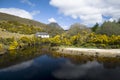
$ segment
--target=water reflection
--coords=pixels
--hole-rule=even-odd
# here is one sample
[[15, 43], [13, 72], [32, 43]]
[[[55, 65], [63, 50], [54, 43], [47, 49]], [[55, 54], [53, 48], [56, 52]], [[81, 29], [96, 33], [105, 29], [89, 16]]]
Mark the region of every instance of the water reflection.
[[23, 62], [19, 64], [14, 65], [6, 68], [0, 69], [0, 72], [4, 72], [11, 71], [12, 72], [20, 70], [27, 68], [31, 66], [33, 62], [33, 60], [28, 60], [30, 61]]
[[28, 49], [16, 51], [10, 51], [9, 53], [2, 56], [0, 56], [0, 80], [120, 80], [120, 58], [110, 58], [98, 57], [96, 58], [91, 56], [77, 55], [64, 54], [48, 51], [47, 48], [35, 47], [28, 47]]
[[97, 70], [99, 67], [99, 69], [102, 68], [102, 65], [95, 61], [91, 62], [86, 62], [88, 63], [78, 65], [74, 64], [69, 61], [65, 62], [67, 63], [62, 64], [60, 69], [54, 72], [53, 73], [54, 76], [61, 79], [78, 79], [84, 76], [91, 70], [91, 72], [94, 68], [95, 69]]
[[53, 75], [57, 78], [62, 80], [66, 79], [64, 80], [120, 80], [120, 68], [111, 69], [107, 69], [103, 67], [104, 66], [96, 61], [88, 62], [84, 64], [80, 65], [74, 64], [68, 61], [68, 62], [65, 63], [61, 65], [61, 68], [53, 72]]
[[91, 56], [77, 55], [65, 54], [54, 52], [49, 56], [56, 58], [61, 58], [61, 57], [69, 59], [72, 63], [77, 64], [85, 64], [89, 61], [96, 61], [101, 64], [103, 64], [104, 68], [106, 68], [109, 69], [107, 68], [111, 69], [115, 68], [120, 67], [120, 58], [118, 57], [108, 58], [110, 57], [95, 57]]
[[46, 53], [48, 53], [47, 47], [46, 50], [44, 48], [40, 47], [28, 47], [27, 49], [21, 50], [17, 50], [9, 51], [8, 53], [1, 56], [0, 57], [0, 68], [3, 68], [13, 65], [23, 62], [30, 60], [34, 58], [42, 55]]

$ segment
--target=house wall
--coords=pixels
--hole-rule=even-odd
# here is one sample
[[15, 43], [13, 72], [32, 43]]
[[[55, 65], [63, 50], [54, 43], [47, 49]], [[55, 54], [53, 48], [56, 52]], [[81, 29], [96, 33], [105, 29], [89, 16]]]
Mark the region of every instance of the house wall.
[[38, 35], [38, 37], [45, 38], [49, 38], [49, 35]]

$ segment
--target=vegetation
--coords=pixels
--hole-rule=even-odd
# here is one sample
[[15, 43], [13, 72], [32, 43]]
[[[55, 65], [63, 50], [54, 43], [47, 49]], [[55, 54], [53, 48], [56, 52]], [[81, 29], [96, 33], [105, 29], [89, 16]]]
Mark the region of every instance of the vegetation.
[[33, 34], [37, 32], [46, 32], [50, 34], [51, 36], [55, 36], [55, 34], [60, 34], [64, 32], [64, 30], [56, 23], [51, 23], [47, 25], [36, 21], [23, 18], [22, 18], [15, 16], [3, 13], [0, 13], [0, 28], [3, 28], [5, 30], [13, 33], [14, 31], [14, 33], [27, 34]]
[[[82, 25], [78, 23], [72, 24], [69, 30], [65, 32], [57, 23], [51, 23], [47, 25], [41, 23], [40, 22], [38, 26], [38, 23], [34, 21], [32, 22], [28, 25], [29, 20], [25, 19], [10, 15], [6, 14], [0, 13], [0, 16], [3, 15], [1, 19], [0, 20], [0, 51], [5, 49], [9, 49], [9, 50], [25, 48], [27, 46], [31, 46], [43, 44], [48, 44], [52, 46], [71, 46], [80, 47], [84, 47], [105, 48], [120, 48], [120, 20], [117, 21], [119, 22], [114, 21], [114, 22], [105, 22], [100, 26], [97, 22], [91, 29], [89, 28], [88, 28], [84, 25]], [[33, 35], [37, 32], [42, 32], [44, 31], [49, 33], [51, 37], [49, 38], [38, 38]], [[14, 20], [10, 20], [7, 18], [11, 18], [12, 16]], [[36, 24], [33, 24], [34, 22]], [[22, 22], [23, 20], [23, 24]], [[9, 20], [6, 20], [7, 19]], [[19, 21], [16, 21], [17, 20]]]
[[50, 23], [49, 25], [48, 23], [49, 29], [46, 30], [49, 34], [53, 36], [58, 35], [64, 33], [64, 30], [60, 27], [61, 26], [56, 23]]
[[32, 20], [19, 17], [12, 15], [4, 13], [1, 13], [0, 11], [0, 21], [16, 21], [14, 22], [18, 21], [16, 22], [21, 23], [23, 24], [36, 26], [42, 28], [48, 28], [46, 25], [46, 24], [41, 23], [37, 21]]
[[83, 31], [91, 33], [90, 32], [92, 31], [84, 25], [78, 23], [74, 23], [76, 24], [71, 25], [70, 29], [67, 31], [67, 34], [70, 36], [77, 35], [78, 33], [83, 34]]
[[93, 32], [96, 32], [99, 27], [99, 24], [97, 23], [91, 28]]
[[72, 36], [68, 38], [64, 37], [61, 36], [63, 35], [57, 35], [54, 37], [49, 39], [50, 43], [58, 46], [62, 45], [69, 46], [84, 47], [90, 47], [105, 48], [120, 48], [120, 35], [114, 35], [110, 36], [99, 34], [91, 33], [89, 34], [87, 33], [83, 35], [79, 34]]
[[99, 27], [97, 31], [96, 32], [96, 33], [101, 34], [106, 34], [108, 36], [116, 35], [120, 35], [120, 26], [119, 22], [114, 22], [116, 21], [112, 22], [108, 21], [109, 22], [105, 22], [100, 26], [102, 27]]
[[1, 28], [5, 31], [11, 32], [14, 33], [27, 34], [36, 34], [34, 33], [39, 32], [44, 31], [39, 27], [35, 27], [31, 25], [31, 26], [19, 23], [16, 21], [3, 21], [5, 22], [0, 22], [0, 28]]

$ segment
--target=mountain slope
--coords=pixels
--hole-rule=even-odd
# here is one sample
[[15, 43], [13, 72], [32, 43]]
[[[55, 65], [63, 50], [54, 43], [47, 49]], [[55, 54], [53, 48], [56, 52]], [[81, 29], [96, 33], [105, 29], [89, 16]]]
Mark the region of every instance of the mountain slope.
[[70, 28], [67, 32], [70, 36], [72, 36], [78, 34], [83, 34], [85, 32], [90, 33], [92, 31], [84, 25], [83, 25], [79, 23], [75, 23], [73, 24], [72, 24]]
[[61, 26], [57, 23], [52, 23], [48, 24], [49, 27], [49, 31], [52, 31], [50, 32], [54, 37], [55, 35], [56, 34], [62, 34], [64, 31], [62, 27], [61, 29]]
[[32, 20], [19, 17], [12, 15], [4, 13], [1, 13], [0, 11], [0, 21], [4, 21], [2, 20], [7, 21], [16, 21], [20, 23], [30, 25], [37, 26], [42, 28], [46, 28], [46, 24], [41, 23], [37, 21]]
[[48, 24], [49, 25], [40, 22], [28, 19], [23, 18], [8, 14], [4, 13], [0, 13], [0, 28], [2, 28], [13, 33], [13, 32], [17, 33], [26, 34], [35, 34], [37, 32], [44, 32], [42, 31], [47, 32], [52, 36], [56, 36], [54, 35], [60, 34], [65, 31], [56, 23], [52, 23]]

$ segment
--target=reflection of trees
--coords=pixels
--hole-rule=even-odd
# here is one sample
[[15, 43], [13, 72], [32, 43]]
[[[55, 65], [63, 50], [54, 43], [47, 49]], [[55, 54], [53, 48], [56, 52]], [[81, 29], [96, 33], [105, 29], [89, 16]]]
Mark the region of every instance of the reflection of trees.
[[32, 59], [36, 57], [45, 54], [43, 53], [47, 53], [47, 51], [48, 51], [46, 47], [42, 48], [44, 47], [27, 47], [27, 49], [21, 50], [16, 50], [8, 51], [8, 53], [1, 56], [0, 59], [0, 68], [7, 67], [11, 65], [12, 65], [25, 61]]
[[101, 63], [102, 63], [105, 68], [115, 68], [119, 66], [120, 66], [120, 58], [116, 57], [112, 58], [106, 58], [100, 57], [96, 60]]
[[89, 61], [94, 61], [95, 60], [102, 64], [103, 64], [104, 68], [115, 68], [119, 66], [120, 66], [120, 58], [118, 57], [111, 58], [107, 57], [95, 57], [97, 58], [90, 56], [78, 55], [66, 54], [54, 52], [53, 51], [51, 55], [55, 58], [58, 58], [63, 57], [68, 59], [75, 64], [81, 64], [85, 63]]
[[113, 58], [98, 57], [96, 58], [91, 56], [77, 55], [73, 55], [60, 53], [54, 52], [49, 51], [48, 47], [40, 47], [36, 46], [38, 47], [27, 47], [27, 49], [21, 50], [17, 50], [9, 51], [8, 53], [1, 56], [0, 57], [0, 68], [2, 68], [10, 66], [15, 64], [20, 63], [24, 61], [30, 60], [41, 55], [46, 54], [49, 56], [51, 56], [53, 58], [61, 58], [61, 57], [69, 59], [72, 63], [77, 64], [84, 64], [88, 62], [89, 61], [93, 61], [95, 60], [102, 64], [104, 64], [102, 65], [106, 68], [115, 68], [119, 66], [120, 66], [120, 59], [119, 57]]

